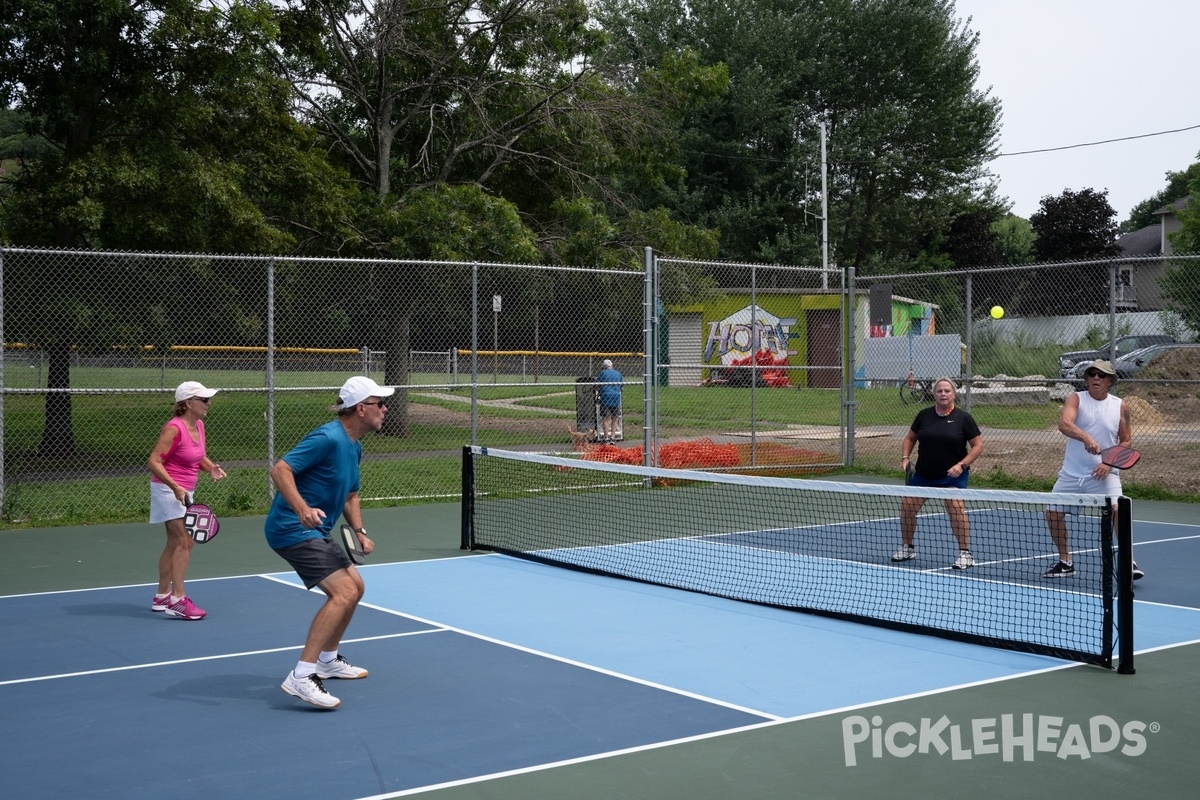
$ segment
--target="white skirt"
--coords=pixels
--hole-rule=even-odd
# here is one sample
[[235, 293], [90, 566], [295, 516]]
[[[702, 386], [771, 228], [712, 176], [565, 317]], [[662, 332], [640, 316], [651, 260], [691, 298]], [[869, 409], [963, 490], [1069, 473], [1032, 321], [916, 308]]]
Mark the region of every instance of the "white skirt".
[[173, 491], [168, 485], [160, 482], [150, 482], [150, 508], [149, 523], [161, 523], [176, 519], [181, 519], [185, 514], [186, 509], [185, 505], [177, 500]]

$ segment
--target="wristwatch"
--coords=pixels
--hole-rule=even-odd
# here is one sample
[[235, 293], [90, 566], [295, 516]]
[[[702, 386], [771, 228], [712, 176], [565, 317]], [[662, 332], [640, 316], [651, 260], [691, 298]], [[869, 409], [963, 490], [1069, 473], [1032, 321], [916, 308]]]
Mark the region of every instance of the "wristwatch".
[[366, 535], [366, 531], [365, 527], [362, 527], [354, 529], [356, 533]]

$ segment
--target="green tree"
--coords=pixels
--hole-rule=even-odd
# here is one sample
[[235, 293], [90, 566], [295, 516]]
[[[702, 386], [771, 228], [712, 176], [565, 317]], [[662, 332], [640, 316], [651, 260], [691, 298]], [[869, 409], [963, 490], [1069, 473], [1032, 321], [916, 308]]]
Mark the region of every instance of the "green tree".
[[1136, 205], [1131, 211], [1129, 217], [1118, 227], [1121, 234], [1133, 232], [1148, 226], [1160, 224], [1160, 218], [1155, 212], [1193, 193], [1192, 185], [1200, 176], [1200, 161], [1180, 172], [1170, 171], [1166, 173], [1167, 185], [1156, 194]]
[[931, 234], [945, 230], [971, 197], [985, 192], [988, 181], [983, 166], [994, 154], [999, 127], [999, 102], [975, 89], [977, 36], [955, 18], [953, 6], [944, 0], [754, 0], [733, 4], [717, 0], [600, 0], [597, 13], [604, 28], [634, 64], [656, 64], [665, 52], [696, 51], [703, 65], [725, 64], [730, 76], [730, 91], [689, 114], [679, 132], [680, 164], [688, 179], [668, 207], [693, 224], [720, 229], [722, 257], [812, 263], [817, 255], [820, 196], [819, 123], [828, 124], [830, 248], [839, 263], [867, 267], [887, 261], [918, 262], [921, 243], [933, 244]]
[[1196, 174], [1191, 180], [1188, 193], [1184, 196], [1188, 199], [1176, 213], [1181, 226], [1179, 230], [1171, 234], [1171, 240], [1175, 253], [1200, 254], [1200, 196], [1200, 174]]
[[[628, 266], [639, 255], [622, 226], [627, 220], [643, 232], [654, 215], [635, 218], [626, 184], [660, 181], [656, 142], [669, 140], [673, 129], [663, 122], [672, 109], [687, 101], [681, 84], [700, 70], [685, 60], [669, 61], [658, 71], [647, 70], [633, 92], [624, 81], [621, 66], [605, 60], [604, 37], [589, 21], [586, 4], [580, 0], [513, 0], [464, 4], [447, 1], [416, 5], [370, 0], [288, 0], [279, 13], [282, 36], [281, 67], [290, 79], [305, 119], [322, 131], [339, 157], [376, 203], [376, 210], [362, 220], [366, 246], [378, 253], [406, 258], [450, 258]], [[409, 332], [428, 278], [399, 265], [378, 274], [381, 294], [394, 301], [381, 309], [383, 347], [399, 356], [388, 359], [385, 379], [393, 385], [407, 383]], [[402, 435], [407, 427], [402, 399], [384, 424], [386, 433]], [[581, 285], [580, 298], [591, 297]]]
[[1089, 262], [1058, 269], [1045, 269], [1031, 274], [1032, 288], [1022, 294], [1022, 311], [1029, 313], [1056, 314], [1081, 314], [1107, 311], [1109, 303], [1108, 266], [1103, 262], [1120, 254], [1116, 239], [1115, 213], [1107, 199], [1107, 191], [1099, 192], [1089, 188], [1077, 191], [1065, 190], [1060, 196], [1043, 196], [1038, 211], [1031, 216], [1030, 225], [1035, 235], [1034, 254], [1038, 261]]
[[990, 208], [979, 208], [963, 213], [956, 217], [951, 225], [945, 249], [957, 269], [965, 269], [997, 265], [1000, 257], [998, 249], [998, 236], [993, 227], [998, 215], [998, 210]]
[[[0, 0], [0, 104], [15, 109], [24, 128], [20, 135], [38, 145], [22, 155], [9, 180], [4, 222], [7, 236], [17, 244], [59, 247], [226, 252], [287, 252], [322, 238], [346, 237], [347, 184], [289, 113], [290, 87], [267, 70], [275, 33], [270, 6], [253, 0], [220, 6], [199, 0]], [[5, 334], [41, 345], [48, 356], [48, 388], [70, 388], [69, 354], [74, 347], [105, 347], [168, 335], [170, 311], [183, 286], [204, 286], [211, 297], [235, 303], [237, 295], [205, 266], [183, 263], [169, 274], [148, 274], [138, 260], [97, 259], [97, 272], [62, 271], [53, 292], [32, 292], [7, 309]], [[52, 390], [46, 394], [46, 420], [41, 449], [46, 456], [70, 456], [74, 451], [70, 394]], [[244, 319], [261, 311], [224, 307], [210, 319], [229, 321], [229, 336], [255, 328]], [[28, 270], [44, 270], [46, 265], [28, 259]], [[34, 284], [39, 272], [23, 276]]]
[[1010, 212], [994, 222], [992, 228], [997, 238], [997, 247], [1000, 253], [1002, 263], [1012, 265], [1031, 264], [1035, 238], [1029, 221]]
[[[1169, 262], [1162, 282], [1165, 292], [1175, 310], [1193, 332], [1200, 332], [1200, 262], [1192, 260]], [[1188, 200], [1176, 214], [1182, 227], [1171, 235], [1172, 244], [1176, 255], [1186, 254], [1193, 255], [1200, 254], [1200, 202], [1195, 198], [1200, 198], [1200, 176], [1195, 176], [1190, 183]]]

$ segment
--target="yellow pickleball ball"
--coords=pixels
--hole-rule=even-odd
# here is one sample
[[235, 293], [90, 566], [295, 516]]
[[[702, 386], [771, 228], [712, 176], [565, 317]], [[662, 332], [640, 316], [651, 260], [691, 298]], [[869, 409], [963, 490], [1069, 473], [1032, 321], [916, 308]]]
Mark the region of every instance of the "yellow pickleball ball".
[[1004, 315], [1004, 309], [998, 305], [994, 306], [990, 309], [990, 314], [993, 319], [1001, 319]]

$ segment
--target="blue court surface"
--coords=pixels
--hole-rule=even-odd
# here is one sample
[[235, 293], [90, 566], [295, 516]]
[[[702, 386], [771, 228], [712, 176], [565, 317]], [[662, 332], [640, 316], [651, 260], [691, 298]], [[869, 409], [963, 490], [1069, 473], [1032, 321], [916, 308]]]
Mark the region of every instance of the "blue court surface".
[[[170, 620], [149, 611], [150, 587], [132, 586], [0, 597], [0, 633], [15, 656], [0, 661], [0, 722], [8, 740], [0, 755], [4, 795], [15, 798], [356, 798], [401, 796], [645, 750], [762, 729], [800, 719], [1067, 668], [1088, 671], [1112, 681], [1139, 680], [1043, 657], [910, 634], [536, 564], [500, 555], [473, 556], [365, 566], [367, 593], [342, 646], [349, 659], [371, 671], [367, 680], [326, 682], [343, 706], [332, 712], [316, 710], [284, 694], [278, 686], [296, 659], [308, 624], [323, 596], [302, 590], [292, 574], [254, 575], [191, 582], [210, 614], [201, 622]], [[1200, 592], [1193, 577], [1200, 560], [1200, 538], [1192, 527], [1138, 523], [1137, 558], [1151, 576], [1136, 587], [1136, 648], [1141, 652], [1200, 640]]]

